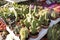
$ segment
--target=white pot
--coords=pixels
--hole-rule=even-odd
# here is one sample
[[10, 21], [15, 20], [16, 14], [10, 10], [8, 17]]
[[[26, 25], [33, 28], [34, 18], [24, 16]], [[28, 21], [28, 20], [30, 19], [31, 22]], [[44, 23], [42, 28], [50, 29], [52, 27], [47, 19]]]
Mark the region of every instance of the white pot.
[[15, 2], [20, 2], [27, 1], [29, 0], [6, 0], [6, 1], [14, 3]]

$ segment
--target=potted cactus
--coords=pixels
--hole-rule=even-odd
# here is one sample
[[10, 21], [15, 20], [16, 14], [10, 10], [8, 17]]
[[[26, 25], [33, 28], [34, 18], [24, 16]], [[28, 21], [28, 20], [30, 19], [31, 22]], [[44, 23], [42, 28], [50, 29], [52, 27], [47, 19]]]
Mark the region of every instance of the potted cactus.
[[45, 19], [47, 20], [43, 20], [41, 27], [46, 29], [47, 28], [48, 28], [50, 21], [49, 19]]
[[35, 38], [37, 38], [39, 33], [38, 27], [39, 28], [41, 27], [37, 25], [40, 25], [38, 24], [38, 20], [34, 19], [35, 20], [32, 20], [30, 28], [29, 26], [30, 31], [30, 35], [29, 33], [30, 37]]
[[11, 12], [8, 7], [4, 7], [2, 8], [1, 6], [1, 12], [0, 10], [1, 15], [0, 13], [1, 16], [7, 24], [10, 24], [15, 22], [16, 17], [14, 12], [13, 11]]
[[[37, 10], [36, 10], [36, 6], [34, 6], [33, 12], [31, 12], [31, 21], [30, 21], [30, 27], [29, 26], [30, 34], [29, 35], [30, 37], [32, 37], [32, 38], [37, 38], [39, 33], [39, 29], [40, 29], [39, 22], [38, 20], [39, 18], [36, 18], [38, 16], [36, 15], [38, 13], [36, 12]], [[31, 10], [30, 10], [31, 11]], [[36, 17], [35, 16], [36, 16]]]
[[48, 32], [47, 36], [48, 34], [48, 40], [60, 40], [60, 23], [58, 23], [54, 25], [50, 28], [49, 28]]
[[21, 40], [29, 40], [27, 39], [28, 37], [28, 29], [26, 27], [22, 27], [20, 31]]
[[49, 12], [48, 9], [45, 9], [41, 11], [40, 10], [39, 15], [40, 15], [39, 20], [41, 27], [46, 28], [48, 28], [49, 23], [48, 12]]
[[57, 13], [53, 10], [54, 11], [50, 12], [50, 16], [49, 14], [51, 20], [54, 20], [58, 18], [58, 17]]

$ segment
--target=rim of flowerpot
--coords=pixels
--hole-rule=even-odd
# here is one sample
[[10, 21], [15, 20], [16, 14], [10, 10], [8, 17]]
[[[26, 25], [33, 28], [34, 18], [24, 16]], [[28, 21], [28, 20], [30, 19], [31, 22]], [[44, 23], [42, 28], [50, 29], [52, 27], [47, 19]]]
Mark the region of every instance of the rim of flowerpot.
[[32, 34], [30, 31], [29, 37], [32, 38], [37, 38], [39, 33], [39, 32], [34, 33], [36, 34]]
[[49, 25], [42, 25], [41, 24], [42, 28], [47, 29]]

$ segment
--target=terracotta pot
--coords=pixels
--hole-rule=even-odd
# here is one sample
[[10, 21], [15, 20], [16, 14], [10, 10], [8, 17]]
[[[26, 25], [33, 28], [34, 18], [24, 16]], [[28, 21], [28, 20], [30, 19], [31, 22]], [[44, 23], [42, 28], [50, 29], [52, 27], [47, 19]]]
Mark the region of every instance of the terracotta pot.
[[32, 34], [30, 31], [29, 37], [32, 38], [37, 38], [39, 33], [37, 32], [36, 34]]

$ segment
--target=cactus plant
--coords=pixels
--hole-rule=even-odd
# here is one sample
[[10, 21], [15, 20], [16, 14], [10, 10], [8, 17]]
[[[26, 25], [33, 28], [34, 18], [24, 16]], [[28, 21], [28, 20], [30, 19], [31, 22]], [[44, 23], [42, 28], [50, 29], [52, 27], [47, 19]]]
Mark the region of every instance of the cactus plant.
[[[31, 18], [30, 25], [32, 25], [28, 28], [30, 29], [30, 33], [34, 35], [37, 33], [38, 33], [38, 29], [37, 29], [39, 24], [38, 20], [35, 16], [37, 15], [36, 5], [35, 4], [33, 11], [34, 12], [31, 12]], [[31, 10], [32, 10], [31, 8], [30, 12]]]
[[[48, 26], [47, 25], [49, 24], [49, 19], [47, 15], [48, 15], [48, 9], [45, 9], [39, 12], [40, 17], [39, 18], [40, 25]], [[46, 22], [47, 22], [47, 23], [46, 24]]]
[[34, 34], [39, 31], [37, 31], [38, 24], [38, 20], [37, 20], [33, 18], [32, 23], [31, 21], [30, 31], [33, 35]]
[[54, 10], [50, 13], [49, 17], [50, 15], [50, 19], [54, 19], [53, 20], [57, 18], [58, 16], [58, 15]]
[[24, 39], [28, 38], [28, 30], [25, 26], [24, 28], [21, 28], [20, 32], [21, 40], [26, 40]]
[[53, 27], [49, 28], [48, 33], [48, 40], [60, 40], [60, 23], [55, 24], [57, 25], [53, 25]]
[[29, 30], [30, 25], [30, 21], [29, 23], [25, 18], [24, 23]]

